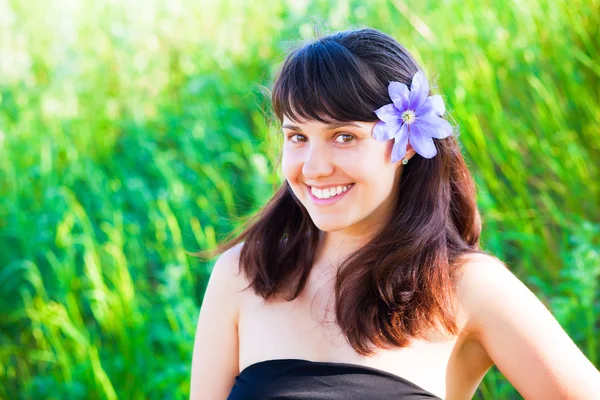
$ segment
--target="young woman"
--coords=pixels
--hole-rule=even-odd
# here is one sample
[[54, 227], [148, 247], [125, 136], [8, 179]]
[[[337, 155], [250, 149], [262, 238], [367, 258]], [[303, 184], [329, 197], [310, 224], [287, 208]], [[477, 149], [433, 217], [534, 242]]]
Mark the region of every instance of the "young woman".
[[526, 399], [600, 399], [600, 375], [544, 306], [498, 259], [479, 249], [480, 224], [474, 183], [449, 123], [444, 118], [445, 107], [440, 95], [430, 95], [428, 79], [407, 50], [389, 36], [371, 28], [335, 33], [300, 47], [289, 54], [273, 86], [272, 103], [284, 136], [281, 164], [285, 180], [273, 198], [240, 235], [221, 246], [201, 307], [192, 362], [191, 396], [192, 400], [247, 399], [471, 399], [488, 369], [495, 364]]

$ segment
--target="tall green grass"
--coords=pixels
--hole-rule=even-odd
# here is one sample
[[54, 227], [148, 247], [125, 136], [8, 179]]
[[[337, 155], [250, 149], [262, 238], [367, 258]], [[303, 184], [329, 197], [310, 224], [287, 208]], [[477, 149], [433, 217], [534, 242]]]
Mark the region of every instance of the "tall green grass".
[[[234, 1], [110, 2], [14, 1], [0, 0], [0, 398], [89, 399], [185, 398], [188, 394], [191, 355], [197, 315], [211, 266], [188, 256], [186, 252], [209, 248], [268, 199], [281, 175], [272, 168], [277, 156], [276, 128], [268, 125], [262, 113], [267, 106], [263, 91], [288, 48], [302, 38], [312, 38], [314, 16], [334, 30], [369, 25], [393, 35], [421, 61], [460, 129], [459, 140], [477, 181], [484, 228], [482, 245], [505, 261], [543, 300], [588, 357], [600, 365], [600, 178], [599, 173], [600, 1], [586, 1], [388, 1], [284, 2]], [[515, 391], [495, 369], [487, 375], [476, 396], [483, 399], [519, 398]]]

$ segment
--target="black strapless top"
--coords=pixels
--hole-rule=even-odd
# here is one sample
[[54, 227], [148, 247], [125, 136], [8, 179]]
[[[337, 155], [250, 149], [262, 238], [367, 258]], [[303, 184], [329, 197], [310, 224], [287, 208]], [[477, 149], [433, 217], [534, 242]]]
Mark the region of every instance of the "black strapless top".
[[441, 399], [437, 396], [406, 379], [385, 371], [363, 365], [337, 362], [323, 362], [298, 359], [272, 359], [251, 364], [243, 370], [236, 376], [234, 385], [227, 400], [358, 400], [388, 400], [392, 399], [405, 400]]

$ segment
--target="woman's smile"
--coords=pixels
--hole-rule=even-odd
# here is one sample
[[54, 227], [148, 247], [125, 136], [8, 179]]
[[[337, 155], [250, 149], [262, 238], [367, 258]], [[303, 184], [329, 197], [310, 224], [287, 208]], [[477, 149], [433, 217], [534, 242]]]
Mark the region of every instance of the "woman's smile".
[[312, 200], [314, 204], [321, 206], [326, 206], [334, 203], [338, 201], [344, 197], [355, 185], [353, 182], [352, 184], [341, 186], [333, 186], [329, 188], [324, 189], [320, 189], [306, 185], [308, 193]]

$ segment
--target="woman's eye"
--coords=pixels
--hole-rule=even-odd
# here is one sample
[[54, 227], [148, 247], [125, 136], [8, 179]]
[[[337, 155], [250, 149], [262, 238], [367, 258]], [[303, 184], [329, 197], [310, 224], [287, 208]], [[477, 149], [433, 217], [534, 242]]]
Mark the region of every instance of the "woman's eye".
[[[287, 138], [290, 142], [295, 143], [301, 143], [306, 142], [307, 138], [303, 135], [302, 134], [292, 133], [287, 136]], [[339, 134], [335, 139], [337, 143], [347, 143], [353, 140], [355, 136], [348, 134]]]
[[[305, 141], [303, 140], [304, 136], [299, 134], [291, 134], [287, 136], [288, 140], [294, 143], [297, 143]], [[296, 137], [296, 136], [302, 138], [299, 140], [295, 140], [292, 138]]]
[[340, 135], [336, 137], [336, 142], [339, 138], [343, 138], [342, 139], [341, 141], [338, 141], [338, 143], [345, 143], [349, 142], [354, 139], [354, 136], [353, 136], [349, 134], [340, 134]]

